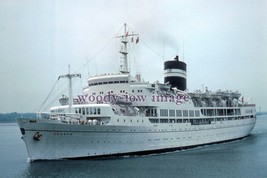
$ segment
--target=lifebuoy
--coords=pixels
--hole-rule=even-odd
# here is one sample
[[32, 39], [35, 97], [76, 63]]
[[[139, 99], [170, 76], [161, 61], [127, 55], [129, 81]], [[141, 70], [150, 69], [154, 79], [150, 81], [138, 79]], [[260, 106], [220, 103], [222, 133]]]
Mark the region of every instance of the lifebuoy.
[[34, 140], [39, 141], [40, 141], [40, 137], [43, 135], [38, 132], [36, 132], [33, 137]]

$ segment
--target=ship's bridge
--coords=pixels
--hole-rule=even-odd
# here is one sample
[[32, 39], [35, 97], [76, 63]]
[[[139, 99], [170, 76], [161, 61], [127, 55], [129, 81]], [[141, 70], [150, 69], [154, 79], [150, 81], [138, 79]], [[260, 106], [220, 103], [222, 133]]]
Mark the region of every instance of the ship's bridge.
[[89, 78], [88, 80], [88, 84], [89, 88], [90, 86], [103, 85], [112, 84], [125, 83], [129, 83], [129, 78], [130, 78], [129, 74], [105, 74], [101, 75]]

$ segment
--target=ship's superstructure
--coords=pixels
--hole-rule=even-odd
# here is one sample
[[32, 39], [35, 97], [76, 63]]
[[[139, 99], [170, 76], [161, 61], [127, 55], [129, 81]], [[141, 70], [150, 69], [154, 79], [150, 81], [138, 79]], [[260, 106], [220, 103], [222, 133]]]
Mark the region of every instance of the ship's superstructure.
[[[186, 79], [186, 64], [179, 60], [178, 56], [164, 63], [164, 83], [156, 82], [152, 83], [141, 80], [141, 76], [132, 77], [128, 69], [127, 52], [128, 37], [139, 36], [136, 34], [128, 34], [125, 24], [125, 29], [124, 34], [120, 36], [123, 47], [120, 52], [122, 56], [120, 73], [114, 74], [106, 74], [90, 77], [87, 81], [87, 86], [84, 90], [84, 94], [76, 97], [73, 103], [71, 92], [69, 97], [63, 96], [60, 100], [61, 106], [51, 107], [51, 113], [35, 119], [29, 119], [23, 118], [17, 119], [28, 152], [29, 158], [33, 160], [40, 159], [51, 159], [74, 158], [117, 155], [128, 154], [135, 154], [180, 149], [202, 145], [221, 142], [243, 138], [250, 134], [256, 122], [256, 114], [255, 105], [244, 102], [239, 92], [223, 91], [211, 92], [206, 89], [204, 91], [186, 92], [187, 88]], [[71, 81], [73, 77], [80, 77], [80, 74], [69, 74], [59, 77], [65, 77], [69, 79], [71, 91]]]

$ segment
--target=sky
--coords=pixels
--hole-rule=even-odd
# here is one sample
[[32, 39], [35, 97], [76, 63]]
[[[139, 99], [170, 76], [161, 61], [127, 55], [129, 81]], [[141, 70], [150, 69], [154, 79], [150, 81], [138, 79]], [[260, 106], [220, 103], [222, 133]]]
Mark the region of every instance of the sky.
[[172, 59], [177, 55], [187, 64], [187, 88], [192, 92], [207, 86], [210, 91], [225, 90], [239, 91], [245, 100], [257, 104], [257, 110], [267, 111], [267, 0], [261, 0], [163, 0], [88, 0], [45, 0], [0, 0], [0, 70], [1, 76], [0, 99], [0, 113], [17, 112], [34, 112], [38, 111], [54, 87], [52, 101], [47, 100], [44, 105], [54, 104], [63, 91], [67, 95], [67, 80], [57, 81], [58, 75], [68, 74], [68, 64], [71, 68], [71, 72], [82, 73], [82, 78], [73, 80], [74, 86], [73, 94], [80, 94], [85, 86], [88, 76], [98, 75], [102, 73], [118, 73], [120, 62], [120, 43], [116, 36], [123, 32], [123, 24], [127, 22], [129, 33], [139, 33], [140, 42], [136, 44], [131, 44], [129, 54], [131, 74], [141, 73], [143, 80], [152, 82], [164, 80], [163, 62]]

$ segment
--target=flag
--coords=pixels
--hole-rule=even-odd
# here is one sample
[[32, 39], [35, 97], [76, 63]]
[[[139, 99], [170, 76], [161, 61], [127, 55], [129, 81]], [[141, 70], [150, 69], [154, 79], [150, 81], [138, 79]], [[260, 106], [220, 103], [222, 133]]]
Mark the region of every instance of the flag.
[[128, 34], [128, 30], [125, 35], [127, 38]]
[[139, 41], [139, 37], [137, 37], [136, 41], [136, 45]]

